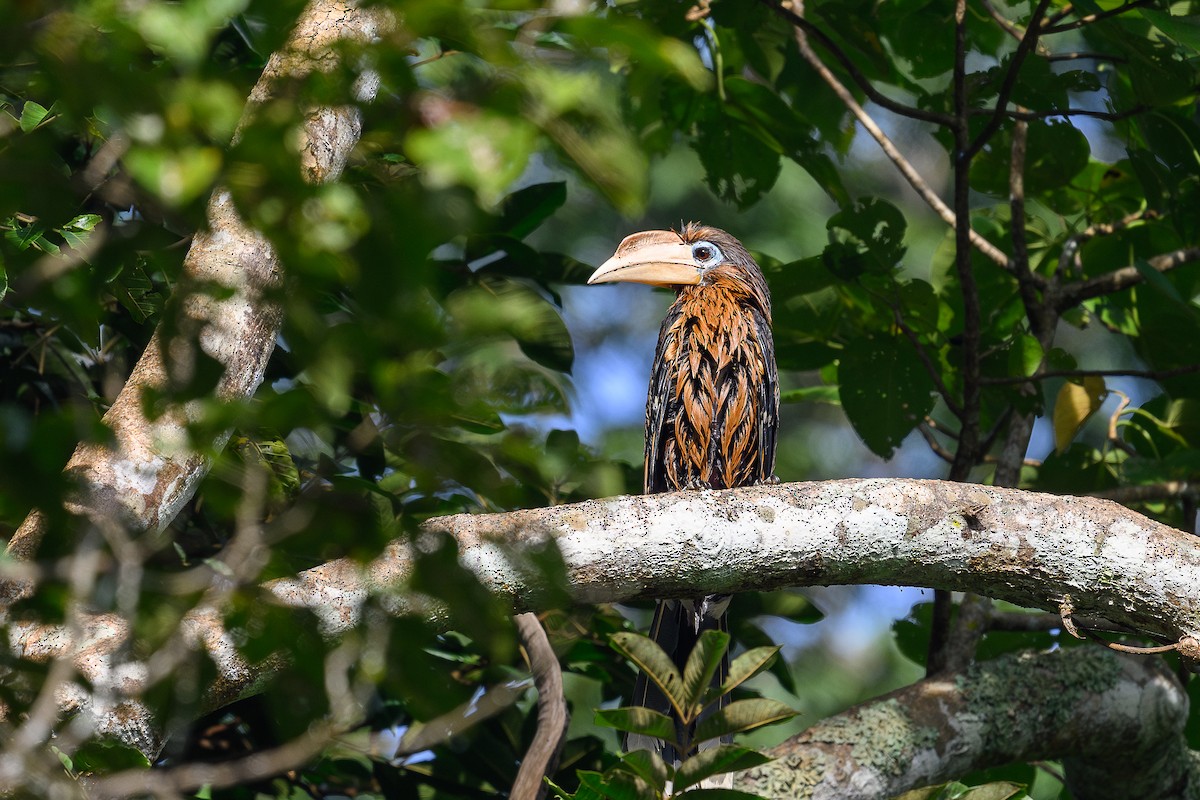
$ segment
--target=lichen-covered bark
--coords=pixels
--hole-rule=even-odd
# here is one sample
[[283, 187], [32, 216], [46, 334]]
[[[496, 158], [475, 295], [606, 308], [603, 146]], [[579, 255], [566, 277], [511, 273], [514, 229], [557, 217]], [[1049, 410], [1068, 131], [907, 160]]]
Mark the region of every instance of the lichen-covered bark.
[[[1200, 635], [1200, 540], [1109, 501], [940, 481], [880, 479], [832, 481], [616, 498], [536, 510], [439, 518], [426, 524], [425, 533], [452, 535], [458, 542], [463, 560], [488, 586], [522, 606], [533, 602], [517, 548], [551, 540], [562, 550], [573, 596], [581, 602], [615, 602], [638, 598], [684, 596], [808, 585], [871, 583], [965, 590], [1055, 612], [1068, 595], [1076, 612], [1100, 617], [1173, 640]], [[372, 573], [404, 572], [405, 551], [398, 547], [371, 567]]]
[[770, 751], [777, 760], [738, 775], [734, 787], [780, 800], [875, 800], [894, 796], [910, 789], [948, 781], [974, 771], [1013, 762], [1066, 757], [1068, 783], [1076, 800], [1200, 797], [1200, 773], [1182, 735], [1189, 711], [1187, 693], [1159, 659], [1119, 655], [1093, 646], [1036, 654], [1020, 653], [973, 666], [963, 672], [928, 679], [818, 723]]
[[[78, 480], [82, 492], [70, 503], [70, 510], [101, 524], [117, 521], [135, 531], [165, 528], [191, 496], [210, 465], [200, 450], [223, 447], [227, 434], [198, 448], [191, 446], [184, 430], [195, 411], [179, 406], [152, 420], [144, 415], [142, 400], [148, 390], [186, 379], [196, 356], [191, 350], [194, 342], [225, 368], [215, 394], [227, 400], [251, 395], [260, 383], [280, 325], [280, 308], [269, 300], [269, 291], [280, 284], [280, 264], [268, 241], [240, 220], [227, 192], [218, 188], [208, 204], [208, 228], [197, 233], [186, 258], [180, 290], [183, 298], [174, 336], [167, 341], [166, 328], [160, 326], [103, 421], [113, 431], [113, 444], [81, 443], [66, 468]], [[358, 10], [351, 1], [315, 0], [305, 9], [286, 47], [272, 56], [251, 95], [245, 118], [249, 118], [281, 79], [295, 79], [315, 69], [332, 69], [340, 55], [333, 46], [340, 40], [369, 41], [377, 36], [385, 18], [378, 12]], [[311, 183], [336, 180], [361, 132], [360, 116], [354, 105], [314, 109], [309, 115], [300, 146], [301, 170]], [[25, 521], [8, 543], [8, 554], [13, 558], [31, 559], [45, 531], [45, 516], [35, 511]], [[359, 100], [371, 99], [378, 82], [368, 75], [358, 82]], [[9, 601], [29, 587], [11, 584], [2, 588]], [[199, 287], [215, 285], [231, 290], [219, 298]]]

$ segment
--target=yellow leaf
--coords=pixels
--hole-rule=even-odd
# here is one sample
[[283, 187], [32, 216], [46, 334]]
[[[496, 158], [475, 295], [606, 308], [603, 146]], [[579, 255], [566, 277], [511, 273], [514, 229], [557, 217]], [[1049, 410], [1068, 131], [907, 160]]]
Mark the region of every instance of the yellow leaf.
[[1066, 450], [1088, 418], [1099, 409], [1106, 394], [1106, 387], [1103, 378], [1096, 376], [1090, 376], [1078, 381], [1069, 381], [1063, 384], [1056, 398], [1053, 414], [1056, 450], [1061, 453]]

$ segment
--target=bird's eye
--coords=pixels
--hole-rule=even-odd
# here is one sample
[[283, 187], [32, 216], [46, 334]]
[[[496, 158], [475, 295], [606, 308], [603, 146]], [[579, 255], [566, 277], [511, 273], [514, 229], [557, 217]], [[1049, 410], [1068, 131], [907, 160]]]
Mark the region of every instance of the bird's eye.
[[708, 242], [699, 242], [693, 246], [692, 253], [694, 260], [699, 264], [707, 264], [719, 260], [721, 256], [720, 250], [714, 245]]

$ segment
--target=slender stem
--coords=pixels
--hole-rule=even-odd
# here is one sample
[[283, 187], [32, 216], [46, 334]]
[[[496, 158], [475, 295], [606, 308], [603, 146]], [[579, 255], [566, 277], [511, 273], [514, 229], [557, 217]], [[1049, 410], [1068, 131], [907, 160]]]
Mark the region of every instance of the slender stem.
[[943, 399], [949, 411], [955, 415], [961, 418], [963, 409], [957, 404], [953, 395], [945, 384], [940, 373], [929, 354], [916, 333], [903, 319], [900, 308], [893, 306], [894, 323], [906, 336], [914, 348], [919, 359], [934, 383], [936, 389]]
[[[1065, 310], [1085, 300], [1121, 291], [1144, 282], [1146, 277], [1137, 266], [1131, 265], [1096, 277], [1063, 286], [1058, 294], [1057, 305], [1060, 310]], [[1190, 247], [1154, 256], [1144, 260], [1147, 265], [1157, 272], [1164, 273], [1193, 262], [1200, 261], [1200, 247]]]
[[1031, 384], [1039, 381], [1057, 378], [1066, 378], [1070, 379], [1094, 376], [1099, 377], [1132, 377], [1158, 381], [1182, 375], [1200, 372], [1200, 364], [1192, 364], [1164, 370], [1110, 369], [1078, 370], [1046, 370], [1029, 377], [983, 377], [980, 382], [987, 385], [1018, 384]]
[[[1061, 24], [1051, 24], [1043, 27], [1042, 34], [1055, 34], [1077, 29], [1096, 22], [1126, 13], [1140, 7], [1157, 4], [1157, 0], [1134, 0], [1114, 9], [1084, 16], [1073, 22]], [[1063, 18], [1061, 14], [1052, 21]]]
[[1114, 112], [1075, 108], [1041, 111], [1013, 110], [993, 108], [975, 109], [971, 112], [973, 116], [988, 115], [998, 115], [1004, 118], [1029, 121], [1043, 119], [1065, 117], [1086, 117], [1113, 122], [1132, 117], [1147, 111], [1148, 107], [1140, 104], [1122, 111]]
[[[883, 152], [917, 193], [939, 216], [946, 224], [953, 228], [957, 226], [957, 217], [900, 151], [883, 130], [858, 102], [853, 95], [821, 60], [811, 48], [804, 28], [797, 26], [795, 30], [795, 38], [801, 54], [878, 144]], [[980, 252], [1003, 268], [1008, 269], [1008, 258], [1003, 252], [979, 233], [970, 229], [971, 242]]]
[[[1027, 56], [1036, 46], [1040, 32], [1040, 22], [1051, 0], [1040, 0], [1032, 14], [1029, 25], [1015, 51], [1000, 89], [991, 118], [985, 127], [966, 149], [968, 159], [978, 153], [987, 143], [999, 128], [1005, 118], [1009, 100], [1018, 80], [1022, 64]], [[956, 113], [962, 115], [963, 111], [956, 109]]]
[[922, 109], [897, 102], [879, 92], [829, 36], [802, 16], [769, 0], [759, 0], [778, 15], [814, 39], [837, 60], [867, 97], [878, 105], [899, 115], [947, 126], [953, 123], [952, 118], [945, 114]]
[[955, 58], [953, 91], [955, 112], [954, 133], [954, 212], [960, 224], [955, 227], [956, 240], [955, 267], [959, 279], [964, 311], [962, 381], [963, 389], [960, 440], [949, 475], [950, 480], [965, 481], [978, 458], [977, 447], [979, 435], [981, 313], [977, 286], [971, 262], [970, 239], [969, 169], [972, 156], [969, 139], [969, 111], [966, 66], [966, 0], [957, 0], [955, 12]]
[[713, 68], [715, 76], [718, 96], [723, 104], [726, 99], [725, 86], [723, 76], [723, 58], [716, 31], [711, 19], [706, 18], [701, 21], [702, 26], [707, 30], [713, 59]]

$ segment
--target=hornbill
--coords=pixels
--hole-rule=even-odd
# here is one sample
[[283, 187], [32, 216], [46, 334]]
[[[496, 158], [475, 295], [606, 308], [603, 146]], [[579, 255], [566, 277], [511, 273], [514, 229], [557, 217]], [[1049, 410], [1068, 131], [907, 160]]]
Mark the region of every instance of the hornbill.
[[[779, 392], [772, 334], [769, 291], [761, 270], [740, 242], [725, 231], [691, 222], [678, 231], [647, 231], [626, 236], [613, 255], [590, 276], [588, 284], [624, 281], [674, 288], [677, 294], [661, 326], [650, 379], [646, 409], [644, 492], [653, 493], [691, 489], [722, 489], [773, 481], [779, 410]], [[691, 599], [661, 600], [657, 604], [650, 635], [672, 658], [681, 672], [701, 631], [725, 628], [729, 595], [710, 595]], [[639, 673], [632, 702], [671, 715], [670, 703], [652, 683]], [[668, 763], [687, 756], [650, 737], [629, 735], [625, 749], [657, 749]], [[727, 661], [713, 681], [723, 683]]]

